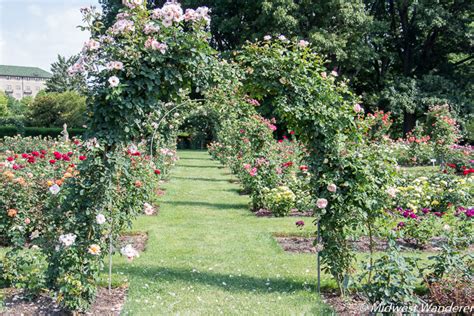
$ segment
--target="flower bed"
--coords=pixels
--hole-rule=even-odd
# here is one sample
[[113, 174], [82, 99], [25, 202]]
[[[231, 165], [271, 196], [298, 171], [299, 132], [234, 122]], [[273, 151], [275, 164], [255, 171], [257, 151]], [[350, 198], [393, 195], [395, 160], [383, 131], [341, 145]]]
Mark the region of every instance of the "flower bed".
[[[87, 145], [78, 139], [68, 142], [47, 138], [5, 138], [0, 144], [0, 148], [5, 150], [0, 153], [0, 211], [0, 230], [1, 242], [5, 245], [25, 245], [34, 244], [34, 240], [40, 237], [44, 231], [51, 229], [45, 221], [43, 212], [45, 207], [61, 198], [63, 186], [75, 179], [80, 179], [80, 165], [88, 159]], [[140, 152], [145, 152], [145, 148], [141, 145], [123, 154], [129, 159], [136, 174], [133, 181], [135, 189], [145, 190], [149, 194], [155, 190], [157, 181], [176, 162], [176, 152], [163, 148], [155, 162]], [[154, 208], [145, 201], [143, 208], [145, 213], [154, 213]]]

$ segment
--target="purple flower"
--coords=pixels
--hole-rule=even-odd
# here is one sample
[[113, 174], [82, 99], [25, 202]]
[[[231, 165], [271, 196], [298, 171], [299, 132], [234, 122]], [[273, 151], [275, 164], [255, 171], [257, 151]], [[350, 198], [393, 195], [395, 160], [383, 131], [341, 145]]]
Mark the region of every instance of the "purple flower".
[[397, 229], [401, 229], [407, 225], [403, 222], [399, 222], [397, 225]]
[[428, 208], [423, 208], [422, 211], [424, 214], [428, 214], [430, 211], [430, 209]]

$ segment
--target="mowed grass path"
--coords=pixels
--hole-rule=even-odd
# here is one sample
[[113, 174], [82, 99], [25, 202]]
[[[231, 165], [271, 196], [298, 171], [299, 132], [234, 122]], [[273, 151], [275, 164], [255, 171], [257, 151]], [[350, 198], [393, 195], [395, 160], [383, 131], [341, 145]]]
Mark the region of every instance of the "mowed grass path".
[[[206, 152], [194, 151], [181, 151], [179, 163], [172, 173], [170, 182], [165, 185], [166, 194], [156, 202], [161, 206], [158, 216], [138, 218], [133, 227], [135, 231], [148, 231], [149, 237], [146, 251], [137, 259], [130, 264], [119, 258], [113, 271], [127, 276], [130, 286], [128, 296], [123, 313], [133, 315], [328, 315], [332, 312], [319, 298], [315, 292], [316, 274], [315, 255], [285, 253], [273, 239], [272, 232], [299, 232], [294, 223], [298, 218], [257, 218], [248, 209], [249, 198], [238, 194], [239, 186], [230, 182], [232, 177], [227, 169], [222, 168], [217, 162], [212, 161]], [[307, 226], [311, 226], [311, 219], [306, 219]]]

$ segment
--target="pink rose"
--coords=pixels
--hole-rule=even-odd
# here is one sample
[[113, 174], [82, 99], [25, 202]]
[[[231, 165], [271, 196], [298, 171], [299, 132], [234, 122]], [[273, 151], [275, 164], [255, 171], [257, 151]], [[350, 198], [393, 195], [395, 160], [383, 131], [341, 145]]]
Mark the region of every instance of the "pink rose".
[[361, 104], [356, 103], [354, 106], [354, 110], [356, 113], [363, 112], [363, 108], [359, 105]]
[[318, 208], [323, 209], [327, 207], [328, 203], [328, 201], [327, 200], [323, 198], [319, 198], [316, 203]]
[[336, 185], [332, 183], [333, 184], [329, 184], [327, 187], [327, 190], [334, 193], [335, 192], [337, 191], [337, 187]]

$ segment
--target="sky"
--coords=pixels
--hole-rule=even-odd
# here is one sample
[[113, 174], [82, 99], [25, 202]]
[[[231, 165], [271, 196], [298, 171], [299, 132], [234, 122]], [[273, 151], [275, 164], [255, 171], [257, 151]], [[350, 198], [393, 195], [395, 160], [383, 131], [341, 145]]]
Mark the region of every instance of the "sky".
[[50, 64], [57, 60], [58, 54], [68, 57], [78, 53], [88, 37], [88, 32], [83, 32], [76, 27], [82, 23], [82, 17], [79, 11], [81, 7], [93, 5], [99, 7], [98, 0], [0, 0], [0, 64], [5, 65], [30, 66], [38, 67], [50, 72]]

